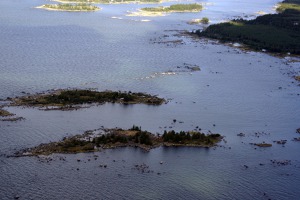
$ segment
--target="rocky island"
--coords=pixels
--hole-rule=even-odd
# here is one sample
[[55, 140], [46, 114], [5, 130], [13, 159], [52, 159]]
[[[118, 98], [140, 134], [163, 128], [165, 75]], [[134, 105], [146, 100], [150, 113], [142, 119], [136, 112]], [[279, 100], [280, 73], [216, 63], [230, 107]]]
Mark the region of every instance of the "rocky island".
[[87, 131], [83, 134], [65, 138], [61, 141], [57, 142], [53, 142], [46, 144], [42, 144], [36, 147], [25, 149], [15, 154], [15, 156], [27, 156], [48, 155], [54, 153], [78, 153], [98, 151], [102, 149], [108, 149], [120, 147], [137, 147], [147, 151], [153, 148], [161, 146], [171, 147], [172, 146], [201, 147], [206, 147], [208, 148], [216, 145], [223, 137], [219, 134], [206, 134], [195, 131], [183, 131], [179, 132], [171, 131], [165, 131], [163, 135], [155, 135], [147, 131], [143, 131], [139, 126], [134, 126], [130, 129], [126, 130], [117, 128], [113, 129], [104, 129], [104, 128], [91, 131]]
[[195, 3], [191, 4], [175, 4], [165, 7], [161, 6], [157, 7], [149, 7], [141, 8], [138, 12], [134, 12], [128, 15], [129, 16], [162, 16], [166, 14], [167, 13], [177, 13], [196, 12], [200, 12], [203, 8], [203, 6], [199, 4]]
[[100, 10], [100, 8], [96, 6], [86, 3], [70, 4], [72, 3], [65, 3], [63, 4], [47, 4], [37, 7], [37, 8], [49, 10], [54, 11], [61, 11], [78, 12], [87, 12]]
[[13, 114], [7, 111], [0, 108], [0, 117], [4, 117], [13, 116]]
[[25, 119], [21, 117], [16, 117], [15, 114], [9, 112], [5, 110], [3, 110], [0, 106], [0, 121], [8, 121], [13, 122], [21, 120]]
[[85, 104], [91, 104], [95, 103], [100, 104], [107, 103], [134, 104], [160, 105], [166, 102], [165, 99], [154, 96], [144, 93], [125, 92], [117, 91], [102, 91], [102, 92], [90, 90], [79, 90], [75, 89], [73, 90], [62, 90], [52, 91], [48, 93], [37, 94], [9, 99], [11, 102], [10, 106], [21, 106], [38, 107], [42, 109], [49, 110], [72, 110], [80, 108]]

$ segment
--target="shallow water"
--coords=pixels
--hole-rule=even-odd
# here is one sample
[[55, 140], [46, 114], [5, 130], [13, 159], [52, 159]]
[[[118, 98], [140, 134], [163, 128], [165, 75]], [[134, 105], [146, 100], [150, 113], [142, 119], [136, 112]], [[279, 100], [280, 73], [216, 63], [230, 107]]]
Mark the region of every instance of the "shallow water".
[[[11, 199], [16, 195], [23, 199], [225, 199], [296, 199], [300, 194], [298, 188], [300, 181], [299, 142], [290, 141], [295, 137], [300, 137], [295, 132], [300, 123], [299, 111], [300, 87], [293, 81], [292, 76], [300, 72], [300, 64], [288, 62], [288, 58], [277, 58], [260, 52], [247, 52], [205, 40], [198, 41], [182, 36], [173, 36], [178, 32], [169, 30], [191, 30], [202, 27], [198, 25], [191, 26], [185, 23], [189, 20], [206, 16], [214, 22], [230, 19], [236, 16], [254, 16], [257, 11], [273, 12], [272, 7], [279, 1], [204, 1], [210, 3], [203, 12], [190, 14], [174, 14], [163, 17], [125, 17], [126, 11], [134, 11], [144, 5], [101, 5], [102, 11], [90, 13], [51, 12], [33, 8], [49, 2], [41, 0], [1, 0], [0, 5], [0, 98], [10, 97], [60, 88], [91, 88], [146, 92], [170, 99], [170, 103], [159, 106], [105, 104], [75, 111], [41, 111], [37, 109], [10, 107], [6, 109], [26, 119], [18, 122], [0, 122], [0, 199]], [[227, 142], [221, 142], [222, 147], [212, 149], [186, 148], [157, 148], [148, 153], [132, 148], [113, 149], [91, 154], [61, 155], [53, 155], [53, 160], [48, 163], [46, 158], [6, 158], [17, 150], [47, 142], [59, 140], [68, 135], [80, 134], [87, 130], [96, 129], [102, 126], [109, 128], [117, 127], [128, 128], [134, 124], [149, 131], [161, 133], [164, 129], [192, 130], [199, 126], [205, 132], [212, 131], [224, 135]], [[200, 66], [201, 72], [179, 72], [174, 75], [167, 75], [163, 72], [178, 70], [185, 63]], [[261, 149], [248, 144], [263, 141], [274, 144], [271, 148]], [[279, 166], [272, 164], [271, 159], [282, 160], [291, 160], [291, 165]], [[133, 166], [144, 164], [149, 165], [150, 173], [142, 173]], [[153, 42], [183, 39], [181, 44], [158, 44]], [[284, 147], [272, 142], [281, 139], [289, 140]], [[241, 132], [247, 133], [243, 139], [235, 135]], [[100, 164], [108, 164], [106, 169], [99, 167]], [[254, 132], [267, 133], [256, 136]], [[148, 18], [151, 22], [140, 22]], [[100, 156], [94, 160], [94, 154]], [[112, 19], [117, 16], [123, 19]]]

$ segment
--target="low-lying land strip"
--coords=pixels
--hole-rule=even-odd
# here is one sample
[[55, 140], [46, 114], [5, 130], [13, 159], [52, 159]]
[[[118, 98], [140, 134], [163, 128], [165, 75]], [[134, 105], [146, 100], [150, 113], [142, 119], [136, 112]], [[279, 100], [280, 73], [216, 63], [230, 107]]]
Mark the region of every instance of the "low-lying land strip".
[[277, 7], [278, 14], [271, 14], [260, 16], [253, 20], [249, 20], [237, 19], [229, 22], [212, 25], [202, 32], [200, 30], [196, 31], [196, 34], [201, 37], [206, 37], [220, 40], [224, 42], [239, 42], [244, 44], [255, 50], [260, 50], [264, 49], [270, 52], [279, 53], [285, 53], [300, 54], [300, 0], [285, 0]]
[[261, 147], [272, 147], [272, 144], [266, 143], [255, 143], [256, 146]]
[[57, 142], [53, 142], [46, 144], [42, 144], [36, 147], [25, 149], [15, 154], [17, 156], [25, 156], [48, 155], [54, 153], [78, 153], [98, 151], [102, 149], [108, 149], [120, 147], [138, 147], [148, 151], [153, 148], [161, 146], [178, 146], [201, 147], [210, 147], [214, 146], [221, 141], [222, 137], [220, 134], [208, 134], [192, 131], [186, 132], [182, 131], [178, 133], [174, 131], [165, 131], [162, 136], [153, 134], [147, 131], [142, 131], [140, 127], [134, 126], [132, 128], [127, 130], [121, 129], [100, 129], [92, 131], [87, 131], [83, 134], [65, 138], [61, 141]]
[[11, 99], [10, 98], [11, 102], [10, 106], [19, 106], [40, 107], [49, 110], [53, 109], [54, 110], [70, 110], [80, 108], [83, 104], [87, 104], [98, 103], [100, 104], [108, 102], [112, 103], [129, 104], [139, 104], [156, 105], [160, 105], [166, 102], [165, 99], [143, 93], [126, 92], [116, 91], [102, 91], [102, 92], [90, 90], [58, 90], [48, 93], [38, 94], [20, 97], [15, 98]]
[[182, 13], [189, 12], [198, 12], [202, 10], [203, 8], [203, 6], [199, 4], [195, 3], [193, 4], [176, 4], [169, 6], [165, 7], [161, 6], [157, 7], [149, 7], [141, 8], [138, 12], [134, 12], [128, 15], [129, 16], [164, 16], [166, 12], [167, 13], [171, 13], [178, 12]]
[[15, 114], [9, 112], [0, 108], [0, 121], [8, 121], [12, 122], [17, 121], [25, 119], [21, 117], [16, 117]]
[[194, 19], [190, 21], [186, 22], [189, 24], [200, 24], [200, 23], [204, 24], [208, 24], [209, 23], [209, 19], [206, 17], [201, 18], [203, 19]]
[[159, 0], [55, 0], [53, 1], [64, 3], [89, 3], [106, 4], [122, 4], [139, 3], [139, 4], [146, 3], [160, 3], [163, 1]]
[[140, 9], [143, 11], [150, 12], [198, 12], [202, 10], [203, 9], [202, 5], [194, 3], [195, 4], [175, 4], [168, 7], [161, 7], [163, 6], [157, 7], [148, 7]]
[[78, 12], [82, 11], [84, 12], [95, 11], [100, 10], [100, 8], [96, 6], [90, 4], [84, 3], [73, 4], [69, 3], [65, 4], [65, 3], [63, 4], [47, 4], [37, 7], [38, 8], [49, 10], [58, 11], [67, 11]]
[[7, 117], [15, 115], [7, 111], [0, 108], [0, 117]]

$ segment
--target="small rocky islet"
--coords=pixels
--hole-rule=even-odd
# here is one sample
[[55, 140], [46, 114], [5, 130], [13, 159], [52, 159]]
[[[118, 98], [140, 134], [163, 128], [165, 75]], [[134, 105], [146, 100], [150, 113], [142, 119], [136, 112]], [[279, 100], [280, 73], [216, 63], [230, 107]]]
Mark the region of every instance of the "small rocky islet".
[[15, 115], [7, 111], [0, 108], [0, 117], [5, 117], [12, 116]]
[[8, 106], [17, 106], [38, 107], [42, 109], [49, 110], [72, 110], [80, 108], [84, 105], [109, 103], [130, 104], [160, 105], [167, 102], [162, 98], [144, 93], [138, 92], [137, 93], [129, 91], [130, 92], [114, 91], [102, 91], [86, 90], [74, 89], [72, 90], [57, 90], [44, 93], [12, 98], [8, 98], [11, 102]]
[[203, 147], [207, 148], [215, 146], [221, 141], [223, 137], [220, 134], [216, 133], [205, 134], [197, 131], [187, 131], [175, 132], [174, 130], [170, 131], [164, 131], [163, 135], [157, 134], [153, 134], [147, 131], [141, 130], [139, 126], [134, 126], [127, 130], [118, 128], [108, 129], [103, 128], [91, 131], [87, 131], [83, 134], [64, 138], [58, 142], [52, 142], [45, 144], [41, 144], [38, 146], [31, 148], [25, 149], [15, 153], [15, 157], [28, 156], [49, 155], [55, 153], [79, 153], [100, 151], [104, 149], [111, 149], [121, 147], [135, 147], [140, 148], [146, 151], [149, 151], [154, 148], [162, 146], [169, 147], [177, 147], [181, 146], [192, 147]]
[[[28, 94], [24, 96], [16, 97], [12, 98], [8, 96], [6, 100], [1, 100], [7, 102], [0, 107], [0, 121], [18, 121], [26, 118], [16, 116], [14, 113], [11, 113], [3, 109], [5, 107], [12, 107], [17, 106], [38, 108], [38, 109], [47, 111], [52, 110], [69, 111], [89, 107], [93, 105], [97, 105], [107, 103], [117, 103], [125, 105], [132, 104], [143, 104], [157, 106], [168, 102], [164, 98], [156, 97], [158, 96], [139, 92], [135, 92], [109, 91], [110, 90], [103, 91], [99, 91], [84, 89], [61, 89], [57, 90], [52, 90], [45, 92], [34, 94]], [[26, 94], [25, 91], [21, 93]]]
[[16, 117], [15, 114], [9, 112], [5, 110], [0, 107], [0, 121], [8, 121], [13, 122], [18, 121], [24, 119], [23, 117]]

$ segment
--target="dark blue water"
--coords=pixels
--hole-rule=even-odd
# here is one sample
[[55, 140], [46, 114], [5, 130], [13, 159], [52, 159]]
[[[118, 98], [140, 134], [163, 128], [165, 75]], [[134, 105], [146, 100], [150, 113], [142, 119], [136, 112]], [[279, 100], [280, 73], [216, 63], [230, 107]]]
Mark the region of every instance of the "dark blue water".
[[[185, 23], [189, 20], [206, 16], [214, 23], [238, 16], [257, 16], [256, 12], [261, 11], [270, 13], [277, 1], [204, 1], [208, 4], [203, 12], [188, 14], [174, 14], [163, 17], [127, 17], [127, 11], [135, 11], [144, 5], [99, 5], [104, 9], [98, 12], [85, 13], [51, 12], [33, 8], [49, 2], [41, 0], [1, 0], [0, 5], [0, 98], [19, 96], [24, 93], [32, 93], [61, 88], [91, 88], [147, 92], [171, 99], [169, 103], [158, 107], [141, 105], [132, 105], [128, 106], [107, 104], [74, 111], [41, 111], [37, 109], [10, 107], [6, 109], [26, 119], [18, 122], [0, 122], [0, 199], [13, 199], [16, 195], [23, 199], [224, 199], [297, 199], [300, 195], [298, 188], [300, 181], [299, 142], [291, 141], [295, 137], [299, 137], [295, 130], [300, 127], [299, 86], [293, 80], [292, 76], [300, 73], [300, 63], [289, 62], [292, 58], [278, 58], [258, 52], [246, 52], [205, 40], [197, 41], [178, 34], [175, 30], [190, 30], [203, 27], [199, 25], [191, 26]], [[96, 129], [102, 126], [109, 128], [117, 127], [130, 128], [134, 123], [149, 131], [161, 133], [164, 129], [191, 130], [198, 126], [205, 132], [217, 132], [225, 136], [222, 146], [211, 149], [191, 148], [157, 148], [147, 153], [135, 148], [122, 148], [87, 154], [65, 155], [53, 155], [46, 157], [6, 158], [17, 150], [52, 141], [57, 141], [66, 136], [80, 134], [87, 130]], [[176, 70], [185, 63], [200, 65], [201, 72], [179, 72], [167, 76], [165, 72]], [[274, 144], [271, 148], [261, 149], [248, 144], [263, 141]], [[164, 41], [182, 39], [181, 45], [152, 43], [154, 41]], [[134, 166], [146, 164], [150, 172], [143, 173]], [[283, 166], [271, 163], [274, 159], [278, 161], [290, 160], [289, 165]], [[287, 144], [283, 146], [272, 142], [286, 138]], [[235, 135], [243, 131], [247, 136], [242, 138]], [[174, 118], [184, 123], [172, 123]], [[267, 133], [256, 136], [254, 132]], [[108, 168], [98, 167], [105, 164]], [[151, 22], [141, 22], [146, 19]]]

